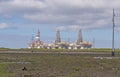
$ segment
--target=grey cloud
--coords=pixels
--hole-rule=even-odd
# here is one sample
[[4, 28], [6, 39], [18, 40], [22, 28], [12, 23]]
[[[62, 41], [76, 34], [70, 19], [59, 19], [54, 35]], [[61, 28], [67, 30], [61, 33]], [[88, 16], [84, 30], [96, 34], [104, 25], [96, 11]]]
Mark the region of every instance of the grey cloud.
[[37, 12], [46, 7], [46, 6], [43, 2], [36, 0], [10, 0], [8, 1], [4, 1], [0, 2], [0, 13], [5, 14], [7, 13], [12, 14], [13, 12], [13, 14], [17, 13], [19, 14], [22, 13], [20, 14], [29, 13], [33, 11], [36, 11]]
[[20, 14], [20, 16], [27, 19], [38, 23], [45, 24], [57, 24], [61, 26], [63, 28], [62, 26], [68, 27], [68, 28], [72, 26], [80, 26], [80, 28], [90, 29], [93, 28], [98, 28], [109, 27], [111, 25], [112, 15], [112, 9], [114, 8], [118, 10], [118, 13], [120, 13], [119, 4], [120, 6], [120, 1], [118, 0], [84, 0], [8, 0], [6, 1], [2, 1], [0, 4], [0, 13], [11, 13], [8, 15], [13, 14]]
[[5, 2], [12, 1], [14, 0], [0, 0], [0, 2]]

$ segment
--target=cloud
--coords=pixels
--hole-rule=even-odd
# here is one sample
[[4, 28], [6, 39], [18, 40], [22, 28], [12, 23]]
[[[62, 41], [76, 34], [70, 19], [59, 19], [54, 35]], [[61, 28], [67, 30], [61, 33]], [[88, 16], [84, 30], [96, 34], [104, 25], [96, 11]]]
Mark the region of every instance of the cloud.
[[120, 1], [118, 0], [83, 0], [0, 0], [0, 14], [3, 15], [9, 15], [13, 16], [15, 15], [19, 15], [19, 17], [24, 18], [27, 20], [33, 21], [33, 22], [41, 24], [48, 24], [52, 26], [53, 28], [56, 27], [51, 25], [59, 25], [61, 26], [63, 30], [63, 25], [65, 29], [70, 28], [79, 28], [77, 27], [84, 29], [102, 28], [106, 27], [110, 27], [111, 25], [112, 13], [112, 9], [114, 8], [118, 10], [117, 12], [120, 13], [119, 4], [120, 6]]
[[0, 29], [3, 29], [8, 28], [8, 24], [4, 23], [0, 23]]
[[27, 13], [29, 12], [29, 13], [33, 11], [40, 11], [41, 9], [46, 7], [44, 3], [38, 0], [7, 0], [3, 1], [3, 0], [0, 2], [0, 13], [4, 14], [5, 12], [5, 14], [8, 13], [12, 14], [13, 13], [24, 13], [22, 14]]
[[[60, 24], [63, 30], [63, 25], [65, 29], [66, 28], [70, 28], [70, 27], [72, 28], [73, 26], [79, 28], [77, 27], [86, 29], [101, 28], [109, 27], [111, 26], [112, 12], [113, 7], [117, 8], [116, 9], [120, 10], [120, 9], [118, 9], [119, 7], [119, 3], [120, 1], [116, 0], [115, 1], [109, 0], [73, 0], [75, 1], [71, 0], [45, 0], [45, 4], [48, 6], [44, 11], [44, 12], [32, 14], [26, 14], [25, 13], [24, 18], [41, 23], [48, 24], [58, 24], [58, 25]], [[108, 5], [109, 2], [112, 5]]]

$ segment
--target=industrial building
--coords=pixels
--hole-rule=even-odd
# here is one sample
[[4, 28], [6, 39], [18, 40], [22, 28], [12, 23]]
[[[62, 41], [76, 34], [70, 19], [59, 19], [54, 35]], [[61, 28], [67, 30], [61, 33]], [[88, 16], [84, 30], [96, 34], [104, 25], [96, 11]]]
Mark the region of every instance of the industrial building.
[[78, 38], [76, 43], [70, 43], [61, 41], [60, 32], [60, 30], [57, 30], [56, 33], [56, 38], [54, 43], [48, 44], [44, 44], [44, 42], [40, 40], [40, 32], [39, 29], [35, 38], [32, 42], [33, 43], [30, 43], [28, 48], [41, 48], [54, 49], [87, 49], [92, 47], [92, 43], [91, 43], [88, 41], [84, 41], [82, 37], [82, 33], [81, 28], [78, 32]]

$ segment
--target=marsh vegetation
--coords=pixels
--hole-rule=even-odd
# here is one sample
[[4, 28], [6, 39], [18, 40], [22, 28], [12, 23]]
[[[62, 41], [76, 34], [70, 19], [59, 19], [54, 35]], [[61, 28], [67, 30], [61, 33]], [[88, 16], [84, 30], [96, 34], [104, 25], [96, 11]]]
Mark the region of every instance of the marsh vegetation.
[[[107, 54], [101, 55], [103, 54], [84, 55], [86, 54], [58, 54], [60, 53], [54, 54], [48, 54], [30, 53], [23, 53], [19, 54], [15, 53], [11, 53], [7, 54], [7, 53], [2, 54], [1, 52], [0, 57], [0, 77], [119, 77], [120, 75], [120, 62], [119, 58], [120, 56], [118, 53], [115, 57], [111, 57], [111, 55]], [[26, 69], [27, 70], [23, 70], [24, 66]]]

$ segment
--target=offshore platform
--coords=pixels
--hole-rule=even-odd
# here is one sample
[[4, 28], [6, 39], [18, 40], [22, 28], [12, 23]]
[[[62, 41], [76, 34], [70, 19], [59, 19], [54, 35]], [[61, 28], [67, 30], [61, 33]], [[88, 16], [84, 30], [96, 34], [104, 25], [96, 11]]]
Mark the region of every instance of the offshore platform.
[[40, 40], [40, 32], [38, 28], [38, 31], [35, 37], [36, 38], [32, 37], [32, 41], [33, 42], [29, 43], [29, 47], [27, 48], [39, 48], [37, 49], [42, 48], [44, 48], [45, 45], [43, 41]]
[[78, 32], [78, 38], [76, 44], [74, 41], [73, 43], [65, 42], [61, 41], [60, 32], [59, 28], [56, 32], [56, 38], [54, 43], [45, 44], [44, 42], [40, 40], [40, 33], [39, 29], [35, 37], [32, 41], [31, 44], [30, 42], [28, 48], [37, 48], [40, 49], [38, 48], [52, 49], [87, 49], [92, 47], [92, 43], [88, 41], [84, 41], [82, 36], [82, 32], [81, 28]]

